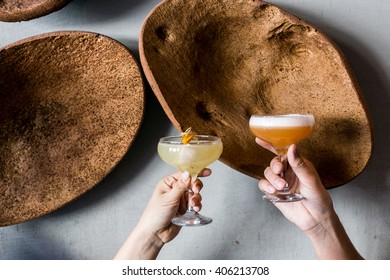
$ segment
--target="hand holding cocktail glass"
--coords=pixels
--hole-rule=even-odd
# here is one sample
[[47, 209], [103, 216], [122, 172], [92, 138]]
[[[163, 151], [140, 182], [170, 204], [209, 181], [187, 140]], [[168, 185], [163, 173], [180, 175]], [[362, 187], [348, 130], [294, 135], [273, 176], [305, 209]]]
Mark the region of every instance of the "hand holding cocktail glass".
[[[158, 144], [158, 152], [160, 157], [167, 163], [175, 167], [183, 172], [188, 171], [194, 183], [200, 171], [218, 159], [222, 152], [223, 147], [221, 139], [217, 136], [203, 135], [197, 135], [188, 143], [183, 143], [183, 140], [182, 136], [170, 136], [161, 138]], [[201, 215], [193, 209], [190, 203], [188, 203], [188, 209], [184, 215], [176, 217], [172, 220], [172, 223], [181, 226], [195, 226], [204, 225], [212, 222], [211, 218]], [[188, 189], [189, 202], [192, 195], [192, 190]]]
[[[315, 120], [313, 115], [309, 114], [292, 114], [288, 115], [252, 115], [249, 123], [252, 133], [258, 138], [271, 144], [277, 153], [281, 158], [281, 160], [285, 167], [285, 171], [280, 175], [285, 179], [284, 175], [288, 168], [288, 162], [286, 158], [286, 154], [289, 146], [299, 141], [304, 139], [310, 135], [313, 129]], [[295, 193], [290, 190], [288, 182], [287, 181], [284, 189], [273, 194], [268, 193], [262, 198], [274, 202], [288, 202], [299, 201], [303, 199], [303, 196]]]

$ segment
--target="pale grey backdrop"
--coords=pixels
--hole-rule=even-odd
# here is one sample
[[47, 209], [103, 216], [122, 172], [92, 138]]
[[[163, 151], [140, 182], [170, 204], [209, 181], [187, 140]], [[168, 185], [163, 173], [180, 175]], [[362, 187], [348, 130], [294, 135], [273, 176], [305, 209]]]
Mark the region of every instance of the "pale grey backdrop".
[[[390, 259], [390, 156], [389, 139], [390, 111], [390, 2], [386, 0], [360, 1], [356, 0], [301, 0], [279, 1], [273, 3], [314, 24], [336, 41], [345, 53], [362, 88], [375, 124], [375, 147], [372, 159], [364, 173], [347, 185], [330, 191], [337, 211], [357, 249], [368, 259]], [[161, 161], [156, 152], [156, 145], [159, 137], [176, 133], [148, 87], [145, 119], [134, 145], [114, 171], [94, 189], [82, 197], [55, 212], [32, 221], [13, 226], [0, 228], [0, 259], [111, 259], [136, 223], [158, 179], [174, 170]], [[179, 236], [162, 250], [159, 259], [315, 259], [311, 245], [304, 235], [284, 218], [273, 205], [262, 200], [255, 180], [239, 173], [218, 162], [212, 165], [215, 174], [205, 180], [203, 213], [213, 217], [215, 222], [205, 227], [184, 229]], [[39, 19], [17, 23], [0, 23], [0, 47], [32, 35], [61, 30], [81, 30], [97, 32], [110, 36], [122, 42], [138, 54], [138, 37], [144, 18], [159, 1], [121, 0], [75, 0], [62, 10]]]

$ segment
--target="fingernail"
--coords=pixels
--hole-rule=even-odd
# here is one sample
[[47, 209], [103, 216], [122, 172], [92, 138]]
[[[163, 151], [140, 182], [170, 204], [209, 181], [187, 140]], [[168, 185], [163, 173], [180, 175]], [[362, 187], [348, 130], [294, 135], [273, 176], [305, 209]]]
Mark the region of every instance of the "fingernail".
[[281, 171], [279, 171], [281, 167], [280, 168], [281, 164], [280, 162], [276, 162], [278, 163], [274, 163], [271, 167], [273, 172], [275, 173], [279, 172]]
[[200, 210], [199, 203], [198, 201], [194, 200], [191, 202], [193, 210], [197, 212]]
[[190, 175], [188, 171], [186, 171], [182, 173], [181, 178], [182, 182], [184, 183], [188, 183], [190, 179]]
[[283, 188], [285, 183], [284, 180], [280, 179], [279, 179], [275, 181], [276, 186], [279, 188]]
[[267, 192], [272, 194], [273, 193], [276, 191], [274, 187], [270, 185], [268, 185], [267, 187], [266, 185], [267, 191]]
[[194, 184], [192, 187], [192, 191], [195, 193], [199, 193], [200, 191], [200, 186], [198, 184]]

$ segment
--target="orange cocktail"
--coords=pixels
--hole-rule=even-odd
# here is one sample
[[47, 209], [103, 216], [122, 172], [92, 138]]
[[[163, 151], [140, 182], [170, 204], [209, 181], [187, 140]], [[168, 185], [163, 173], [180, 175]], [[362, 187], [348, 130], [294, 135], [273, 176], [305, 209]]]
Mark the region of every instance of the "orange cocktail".
[[277, 116], [252, 115], [250, 122], [250, 128], [253, 134], [257, 137], [273, 145], [279, 154], [284, 154], [290, 145], [296, 143], [310, 135], [313, 129], [314, 123], [314, 117], [311, 115], [299, 115], [295, 114], [293, 115], [275, 115]]
[[[285, 155], [287, 152], [289, 146], [307, 137], [312, 133], [315, 121], [314, 116], [310, 114], [288, 114], [286, 115], [252, 115], [249, 122], [250, 129], [255, 136], [271, 144], [275, 149], [278, 155], [282, 156], [282, 160], [285, 160]], [[304, 197], [292, 193], [286, 189], [281, 193], [274, 196], [268, 195], [264, 198], [273, 201], [295, 201], [300, 200]]]

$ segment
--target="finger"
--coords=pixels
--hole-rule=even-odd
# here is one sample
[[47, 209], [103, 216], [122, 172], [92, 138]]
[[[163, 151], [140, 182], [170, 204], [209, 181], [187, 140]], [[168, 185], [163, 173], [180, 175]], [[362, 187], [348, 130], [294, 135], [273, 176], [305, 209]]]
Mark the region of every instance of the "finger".
[[191, 198], [191, 204], [194, 210], [198, 212], [199, 210], [200, 212], [201, 206], [201, 202], [202, 198], [200, 194], [193, 194], [193, 196]]
[[182, 174], [182, 172], [178, 171], [174, 173], [164, 177], [160, 182], [164, 183], [162, 184], [168, 187], [168, 190], [172, 189], [174, 183], [179, 179]]
[[303, 182], [309, 186], [314, 185], [322, 185], [321, 181], [317, 172], [312, 164], [308, 161], [301, 157], [299, 153], [296, 145], [294, 144], [289, 147], [288, 154], [288, 159], [290, 166], [296, 175], [299, 179], [299, 180]]
[[196, 180], [193, 184], [192, 187], [192, 191], [195, 193], [199, 193], [203, 187], [203, 184], [201, 180], [197, 179]]
[[285, 186], [286, 185], [286, 181], [282, 179], [279, 175], [274, 173], [271, 169], [270, 167], [267, 167], [264, 172], [264, 175], [265, 177], [272, 186], [278, 190], [282, 190]]
[[277, 174], [281, 174], [283, 172], [284, 168], [284, 166], [279, 155], [271, 160], [270, 166], [273, 173]]
[[186, 171], [180, 175], [180, 176], [177, 181], [173, 183], [171, 191], [167, 194], [167, 198], [171, 201], [179, 201], [184, 192], [190, 187], [191, 178], [190, 174]]
[[256, 137], [255, 142], [262, 147], [270, 151], [275, 154], [277, 154], [277, 153], [273, 146], [269, 143]]
[[200, 194], [196, 194], [196, 193], [192, 195], [191, 200], [192, 205], [196, 205], [200, 202], [202, 201], [202, 196]]
[[275, 187], [271, 184], [265, 179], [260, 179], [259, 183], [258, 184], [259, 188], [262, 192], [271, 193], [271, 194], [276, 192], [276, 191]]
[[212, 171], [212, 170], [208, 168], [205, 168], [203, 169], [199, 172], [198, 177], [206, 177], [211, 175]]
[[175, 174], [172, 174], [167, 176], [163, 178], [162, 178], [158, 184], [158, 188], [155, 190], [161, 194], [163, 194], [171, 191], [172, 188], [174, 183], [177, 181]]
[[196, 212], [199, 212], [202, 208], [202, 204], [199, 202], [200, 203], [195, 206], [193, 206], [193, 210]]

